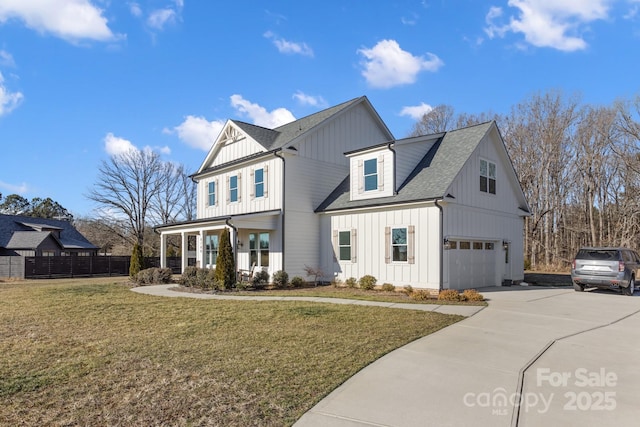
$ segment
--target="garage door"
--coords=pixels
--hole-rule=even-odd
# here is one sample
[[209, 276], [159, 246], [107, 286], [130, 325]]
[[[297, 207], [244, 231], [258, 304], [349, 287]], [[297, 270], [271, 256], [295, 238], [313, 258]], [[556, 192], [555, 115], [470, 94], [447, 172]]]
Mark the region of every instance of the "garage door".
[[450, 246], [449, 253], [449, 289], [461, 289], [477, 288], [497, 285], [496, 276], [496, 260], [497, 252], [495, 242], [489, 241], [457, 240], [453, 240], [449, 242]]

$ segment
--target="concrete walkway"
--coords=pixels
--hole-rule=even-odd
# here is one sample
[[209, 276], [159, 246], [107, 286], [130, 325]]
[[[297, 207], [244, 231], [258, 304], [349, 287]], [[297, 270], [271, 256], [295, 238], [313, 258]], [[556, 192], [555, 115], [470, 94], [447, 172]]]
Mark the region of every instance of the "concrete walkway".
[[612, 292], [596, 291], [579, 293], [567, 288], [512, 287], [481, 289], [490, 305], [473, 316], [392, 352], [365, 368], [327, 396], [297, 422], [295, 427], [345, 426], [637, 426], [640, 413], [640, 296], [626, 297]]
[[447, 305], [431, 304], [419, 304], [383, 302], [321, 297], [253, 296], [229, 295], [224, 295], [182, 292], [171, 289], [177, 286], [173, 284], [167, 285], [157, 285], [138, 287], [132, 289], [134, 292], [156, 296], [171, 297], [181, 297], [203, 299], [226, 300], [267, 301], [304, 301], [322, 303], [375, 306], [390, 308], [437, 312], [444, 314], [456, 314], [464, 316], [471, 316], [485, 308], [484, 306]]

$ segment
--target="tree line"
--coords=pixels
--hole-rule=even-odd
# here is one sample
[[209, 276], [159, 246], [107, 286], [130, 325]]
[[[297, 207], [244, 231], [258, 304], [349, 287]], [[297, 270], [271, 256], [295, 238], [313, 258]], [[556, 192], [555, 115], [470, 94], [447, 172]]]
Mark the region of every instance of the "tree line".
[[489, 112], [476, 115], [457, 114], [451, 106], [441, 105], [434, 108], [413, 126], [411, 136], [444, 131], [492, 120], [497, 122], [530, 208], [531, 215], [526, 220], [524, 233], [525, 267], [535, 269], [567, 268], [580, 246], [622, 246], [638, 248], [640, 233], [640, 97], [618, 101], [606, 106], [582, 104], [578, 95], [567, 95], [558, 89], [532, 95], [512, 108], [509, 114], [500, 115]]

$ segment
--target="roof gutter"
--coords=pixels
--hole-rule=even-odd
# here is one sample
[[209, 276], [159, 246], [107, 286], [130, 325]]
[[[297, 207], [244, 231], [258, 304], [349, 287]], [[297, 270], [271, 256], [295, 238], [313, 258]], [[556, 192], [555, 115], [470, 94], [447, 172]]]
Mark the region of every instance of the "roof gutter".
[[439, 242], [439, 261], [440, 265], [439, 272], [439, 292], [443, 291], [443, 276], [444, 258], [443, 260], [444, 254], [444, 242], [443, 235], [444, 231], [443, 222], [444, 218], [443, 211], [443, 207], [439, 203], [440, 200], [435, 199], [434, 202], [435, 206], [439, 209], [440, 215], [440, 230], [438, 244]]
[[396, 156], [396, 152], [394, 148], [392, 148], [394, 142], [389, 142], [387, 146], [388, 149], [392, 152], [393, 166], [393, 174], [392, 179], [393, 191], [393, 195], [397, 195], [398, 193], [396, 183]]
[[285, 218], [286, 194], [285, 190], [286, 178], [286, 165], [285, 158], [279, 153], [283, 150], [278, 150], [272, 152], [274, 156], [281, 159], [283, 168], [282, 175], [282, 200], [281, 223], [281, 242], [282, 264], [281, 269], [285, 272], [285, 253], [286, 255], [285, 246]]

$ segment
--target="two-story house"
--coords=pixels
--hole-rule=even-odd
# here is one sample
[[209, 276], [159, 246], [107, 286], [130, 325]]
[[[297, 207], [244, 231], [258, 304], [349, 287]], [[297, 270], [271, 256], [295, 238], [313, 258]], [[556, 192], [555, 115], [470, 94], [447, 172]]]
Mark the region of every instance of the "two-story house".
[[[445, 133], [395, 140], [366, 97], [360, 97], [272, 130], [233, 120], [227, 122], [193, 179], [198, 183], [198, 220], [156, 227], [161, 236], [161, 263], [165, 263], [166, 237], [171, 234], [181, 234], [183, 247], [187, 247], [187, 236], [197, 235], [197, 265], [215, 267], [220, 231], [229, 228], [238, 269], [249, 270], [253, 265], [272, 273], [279, 270], [304, 277], [306, 265], [324, 271], [323, 280], [357, 278], [371, 273], [381, 283], [422, 288], [463, 288], [498, 285], [504, 280], [517, 281], [523, 278], [523, 217], [529, 214], [527, 204], [497, 127], [493, 122]], [[183, 269], [187, 264], [187, 251], [183, 251]]]

